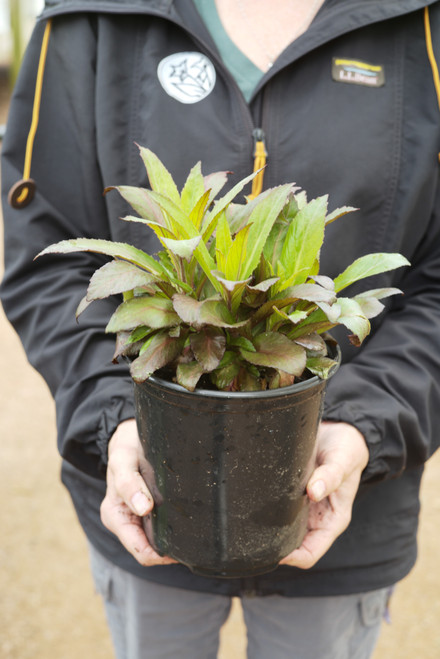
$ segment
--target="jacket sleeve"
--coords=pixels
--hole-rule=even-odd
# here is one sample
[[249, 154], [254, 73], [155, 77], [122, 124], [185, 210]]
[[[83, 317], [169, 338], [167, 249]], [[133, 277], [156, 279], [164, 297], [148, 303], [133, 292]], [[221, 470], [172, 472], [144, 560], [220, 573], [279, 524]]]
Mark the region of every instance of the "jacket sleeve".
[[421, 466], [439, 446], [440, 424], [440, 185], [437, 183], [437, 193], [429, 226], [411, 261], [413, 265], [406, 270], [398, 285], [405, 295], [395, 297], [379, 326], [352, 360], [344, 365], [329, 383], [325, 404], [324, 419], [347, 422], [357, 427], [365, 436], [370, 452], [370, 461], [363, 475], [364, 482], [398, 476], [403, 470]]
[[22, 176], [27, 137], [31, 119], [36, 75], [45, 23], [37, 24], [25, 57], [11, 104], [7, 130], [2, 149], [2, 191], [5, 245], [5, 272], [1, 290], [2, 303], [6, 314], [20, 336], [30, 362], [44, 377], [55, 399], [60, 452], [65, 459], [94, 477], [103, 477], [106, 461], [108, 440], [120, 421], [134, 416], [132, 383], [125, 365], [113, 365], [114, 335], [105, 335], [104, 328], [118, 300], [108, 300], [92, 304], [76, 324], [74, 311], [85, 292], [91, 275], [101, 262], [94, 254], [81, 254], [33, 259], [38, 252], [51, 243], [73, 237], [92, 237], [111, 238], [97, 158], [94, 110], [95, 80], [95, 38], [92, 19], [82, 16], [57, 19], [52, 28], [44, 76], [39, 123], [34, 146], [31, 173], [37, 185], [34, 200], [26, 208], [12, 209], [7, 200], [8, 191]]

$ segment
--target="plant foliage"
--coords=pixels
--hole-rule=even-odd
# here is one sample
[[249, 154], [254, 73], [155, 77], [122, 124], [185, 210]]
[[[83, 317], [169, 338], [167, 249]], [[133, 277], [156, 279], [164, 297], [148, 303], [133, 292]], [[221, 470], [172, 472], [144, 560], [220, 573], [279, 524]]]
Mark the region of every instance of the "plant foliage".
[[225, 171], [203, 176], [200, 163], [192, 167], [181, 193], [168, 171], [155, 154], [146, 148], [139, 147], [152, 190], [121, 185], [115, 188], [138, 214], [125, 217], [125, 221], [142, 223], [156, 234], [163, 247], [155, 258], [130, 245], [103, 240], [79, 238], [51, 245], [38, 255], [87, 251], [105, 254], [114, 259], [95, 272], [77, 314], [81, 313], [92, 301], [123, 293], [123, 300], [110, 319], [105, 331], [118, 333], [114, 360], [123, 355], [132, 357], [131, 372], [134, 381], [142, 382], [163, 366], [173, 367], [174, 379], [187, 390], [194, 390], [202, 376], [220, 390], [248, 391], [282, 387], [293, 383], [295, 379], [313, 374], [325, 379], [336, 363], [327, 355], [327, 344], [321, 335], [340, 323], [347, 327], [355, 344], [360, 345], [370, 331], [370, 320], [384, 308], [379, 299], [402, 292], [394, 288], [369, 290], [351, 298], [340, 295], [341, 291], [361, 279], [409, 264], [400, 254], [376, 253], [360, 257], [333, 280], [319, 273], [320, 254], [327, 225], [355, 209], [344, 207], [327, 214], [327, 196], [307, 201], [305, 194], [289, 183], [267, 190], [245, 205], [232, 202], [255, 174], [241, 181], [222, 197], [217, 197], [228, 179]]

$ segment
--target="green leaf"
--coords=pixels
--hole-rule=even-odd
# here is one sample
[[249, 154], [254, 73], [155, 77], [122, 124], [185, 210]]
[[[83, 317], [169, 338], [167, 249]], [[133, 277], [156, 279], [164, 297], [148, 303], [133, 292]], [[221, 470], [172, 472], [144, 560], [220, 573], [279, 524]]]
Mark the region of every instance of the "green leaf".
[[207, 206], [209, 202], [209, 190], [202, 195], [195, 205], [191, 211], [189, 215], [192, 223], [196, 228], [199, 231], [201, 227]]
[[398, 294], [403, 294], [402, 290], [397, 288], [389, 287], [384, 288], [372, 289], [363, 292], [359, 294], [354, 298], [359, 301], [359, 298], [367, 297], [369, 298], [373, 297], [377, 299], [382, 299]]
[[190, 391], [194, 391], [198, 382], [200, 378], [203, 374], [204, 370], [201, 364], [195, 360], [188, 363], [182, 363], [178, 364], [176, 371], [176, 382], [186, 389]]
[[287, 233], [289, 229], [289, 225], [283, 217], [279, 217], [273, 226], [265, 244], [263, 252], [265, 257], [271, 264], [274, 269], [281, 257], [282, 250], [284, 245]]
[[268, 320], [267, 329], [271, 331], [282, 326], [286, 323], [292, 324], [296, 324], [307, 317], [307, 312], [303, 311], [295, 311], [291, 314], [288, 314], [281, 309], [279, 309], [274, 305], [272, 314], [269, 316]]
[[164, 237], [173, 238], [175, 237], [172, 231], [168, 228], [163, 224], [157, 222], [152, 220], [146, 219], [139, 217], [129, 215], [122, 218], [120, 218], [124, 221], [129, 222], [133, 222], [143, 224], [153, 230], [160, 240]]
[[315, 333], [311, 333], [297, 338], [295, 342], [310, 351], [321, 354], [325, 356], [327, 353], [327, 346], [323, 338], [319, 334]]
[[183, 337], [176, 338], [169, 336], [167, 332], [159, 332], [150, 339], [148, 339], [148, 345], [145, 351], [136, 359], [132, 363], [130, 369], [131, 376], [135, 382], [143, 382], [157, 370], [176, 359], [183, 349], [184, 341]]
[[193, 326], [200, 326], [200, 308], [201, 302], [188, 295], [175, 294], [172, 299], [174, 309], [182, 321]]
[[315, 263], [319, 258], [319, 254], [324, 238], [325, 217], [327, 208], [327, 195], [313, 200], [298, 212], [290, 226], [285, 239], [280, 260], [281, 270], [276, 274], [282, 275], [284, 280], [278, 287], [280, 291], [295, 284], [302, 284], [307, 278], [311, 272]]
[[295, 325], [306, 318], [308, 314], [304, 311], [295, 311], [290, 314], [285, 313], [284, 311], [274, 306], [272, 315], [270, 317], [270, 326], [273, 327], [281, 322], [285, 321], [291, 323]]
[[106, 328], [106, 332], [118, 332], [122, 330], [130, 330], [142, 325], [152, 328], [161, 328], [174, 326], [179, 324], [180, 320], [173, 308], [173, 304], [171, 300], [164, 298], [145, 296], [131, 298], [121, 304], [116, 310], [112, 316]]
[[377, 298], [373, 297], [356, 297], [352, 298], [359, 304], [363, 314], [366, 318], [371, 319], [375, 317], [380, 314], [384, 310], [384, 305]]
[[65, 240], [51, 245], [42, 250], [35, 258], [50, 254], [64, 254], [78, 252], [91, 252], [103, 254], [111, 257], [126, 260], [142, 268], [155, 275], [166, 280], [168, 279], [165, 271], [161, 264], [145, 252], [127, 244], [98, 239], [77, 238], [75, 239]]
[[200, 311], [199, 315], [201, 324], [211, 325], [215, 327], [234, 328], [242, 327], [247, 324], [247, 321], [236, 322], [234, 318], [223, 300], [207, 299], [200, 303]]
[[199, 162], [191, 169], [181, 193], [181, 204], [184, 211], [189, 214], [205, 192], [204, 179], [201, 170], [201, 163]]
[[194, 238], [183, 240], [176, 240], [164, 238], [162, 240], [163, 244], [174, 254], [181, 258], [185, 259], [189, 262], [192, 258], [195, 250], [199, 244], [202, 236], [199, 236]]
[[154, 330], [148, 327], [142, 326], [135, 329], [129, 334], [128, 343], [135, 343], [142, 340], [151, 335]]
[[214, 371], [210, 374], [210, 378], [214, 385], [220, 390], [226, 390], [230, 388], [234, 380], [238, 374], [240, 369], [239, 363], [232, 362], [227, 365], [219, 368]]
[[247, 203], [230, 203], [226, 210], [227, 217], [231, 230], [232, 235], [236, 233], [247, 224], [249, 223], [249, 218], [255, 207], [259, 204], [271, 193], [272, 189], [266, 189], [257, 196], [252, 199], [247, 198]]
[[398, 268], [406, 265], [410, 265], [409, 261], [402, 255], [395, 253], [374, 253], [363, 256], [357, 259], [342, 272], [335, 280], [335, 290], [337, 292], [362, 279], [368, 277]]
[[247, 242], [246, 257], [241, 268], [239, 279], [245, 279], [250, 276], [258, 264], [267, 238], [275, 221], [285, 204], [292, 186], [287, 184], [272, 189], [268, 195], [253, 210], [249, 218], [248, 225], [250, 225], [249, 236]]
[[214, 206], [210, 212], [206, 214], [202, 227], [203, 231], [203, 239], [205, 243], [207, 242], [214, 231], [215, 231], [219, 217], [237, 195], [258, 173], [258, 170], [240, 181], [227, 193], [220, 199], [214, 202]]
[[306, 206], [308, 202], [307, 199], [307, 192], [304, 190], [299, 191], [301, 192], [295, 193], [295, 199], [298, 209], [301, 210]]
[[360, 306], [365, 316], [370, 319], [375, 317], [384, 309], [384, 305], [377, 301], [398, 294], [404, 294], [399, 288], [385, 287], [387, 288], [372, 289], [359, 294], [353, 298]]
[[290, 287], [284, 291], [283, 299], [286, 295], [290, 298], [304, 300], [312, 302], [325, 302], [331, 305], [336, 299], [335, 292], [316, 284], [311, 284], [305, 283]]
[[227, 256], [232, 244], [232, 238], [228, 223], [225, 214], [222, 213], [218, 222], [216, 233], [216, 257], [218, 268], [221, 272], [225, 273]]
[[247, 258], [248, 244], [251, 227], [247, 225], [237, 233], [227, 253], [224, 272], [226, 279], [233, 281], [241, 281], [249, 279], [251, 272], [247, 275], [242, 277], [241, 273], [245, 271]]
[[133, 350], [135, 350], [135, 346], [130, 340], [130, 332], [119, 332], [116, 336], [115, 349], [112, 360], [113, 363], [117, 363], [118, 360], [121, 355], [127, 355]]
[[326, 216], [325, 224], [326, 226], [343, 216], [349, 213], [359, 210], [360, 209], [348, 206], [343, 206], [345, 207], [338, 208]]
[[274, 332], [268, 332], [257, 336], [254, 340], [255, 352], [240, 350], [242, 357], [252, 364], [280, 369], [292, 375], [299, 376], [303, 373], [306, 365], [306, 352], [302, 347], [292, 341], [282, 334], [278, 334]]
[[315, 332], [321, 334], [333, 328], [338, 323], [329, 321], [323, 312], [319, 308], [306, 319], [297, 324], [292, 330], [287, 333], [287, 335], [291, 340], [295, 340], [299, 337]]
[[228, 341], [228, 346], [241, 348], [247, 351], [255, 352], [256, 350], [252, 342], [248, 339], [242, 336], [232, 336]]
[[333, 368], [337, 367], [337, 362], [327, 357], [321, 356], [316, 356], [307, 358], [307, 367], [310, 372], [324, 380], [328, 379], [329, 376]]
[[[181, 239], [186, 239], [200, 237], [200, 234], [192, 223], [189, 217], [174, 203], [159, 193], [153, 192], [152, 194], [154, 198], [160, 206], [167, 214], [171, 221], [171, 227], [176, 236]], [[220, 285], [212, 275], [212, 271], [216, 269], [216, 265], [205, 244], [202, 239], [195, 250], [194, 255], [202, 269], [216, 290], [221, 293]]]
[[[287, 315], [288, 320], [294, 324], [296, 324], [301, 321], [307, 318], [307, 312], [298, 310], [295, 310], [295, 311]], [[274, 311], [276, 310], [275, 308]]]
[[177, 187], [170, 173], [165, 167], [158, 157], [150, 150], [144, 147], [139, 146], [141, 156], [146, 168], [151, 187], [154, 191], [158, 192], [172, 200], [175, 204], [179, 205], [181, 201]]
[[275, 284], [279, 281], [279, 277], [271, 277], [273, 278], [266, 279], [253, 286], [249, 285], [247, 287], [248, 290], [252, 292], [266, 292]]
[[237, 328], [245, 325], [247, 321], [235, 322], [234, 318], [223, 300], [216, 298], [211, 298], [201, 301], [196, 300], [189, 296], [177, 294], [173, 296], [173, 305], [176, 312], [182, 321], [196, 327], [200, 327], [204, 325], [210, 325], [214, 327]]
[[233, 314], [237, 311], [241, 302], [243, 294], [247, 285], [251, 281], [251, 277], [243, 281], [233, 281], [223, 278], [219, 272], [214, 271], [213, 274], [223, 287], [222, 296], [225, 301]]
[[238, 362], [237, 361], [237, 355], [236, 351], [226, 350], [221, 361], [219, 365], [219, 368], [223, 368], [230, 365], [230, 364]]
[[279, 369], [275, 369], [269, 373], [271, 374], [268, 379], [269, 383], [269, 389], [276, 389], [280, 388], [294, 384], [295, 376], [289, 374]]
[[323, 275], [314, 275], [310, 277], [318, 284], [323, 287], [329, 290], [334, 292], [335, 287], [333, 279], [327, 276]]
[[205, 372], [209, 372], [218, 367], [225, 351], [226, 343], [226, 339], [224, 333], [218, 329], [208, 327], [190, 336], [190, 344], [193, 352], [197, 360], [202, 366]]
[[86, 295], [81, 300], [76, 310], [75, 316], [77, 321], [79, 317], [88, 307], [89, 307], [92, 302], [92, 300], [88, 300]]
[[341, 314], [338, 319], [338, 324], [342, 324], [352, 331], [355, 336], [358, 338], [361, 344], [369, 333], [371, 328], [368, 320], [364, 315], [361, 307], [354, 299], [346, 298], [338, 298], [338, 304], [341, 308]]
[[205, 190], [209, 191], [210, 195], [209, 194], [208, 207], [213, 202], [221, 190], [227, 182], [229, 172], [225, 171], [220, 171], [204, 176], [204, 182]]
[[316, 304], [324, 313], [328, 320], [332, 323], [338, 323], [342, 312], [341, 306], [337, 302], [332, 304], [328, 304], [325, 302], [320, 302]]
[[153, 200], [146, 189], [132, 186], [113, 186], [112, 188], [108, 188], [105, 190], [113, 189], [117, 190], [122, 197], [126, 200], [140, 217], [139, 219], [146, 219], [159, 224], [165, 227], [165, 223], [163, 215], [158, 205]]
[[260, 391], [264, 388], [265, 389], [266, 387], [259, 375], [260, 374], [256, 375], [247, 368], [243, 366], [239, 371], [236, 379], [235, 388], [241, 391]]
[[118, 294], [135, 289], [134, 288], [147, 286], [154, 283], [157, 280], [152, 276], [131, 263], [120, 260], [113, 260], [103, 266], [95, 272], [90, 281], [87, 293], [87, 301], [102, 299], [112, 295]]

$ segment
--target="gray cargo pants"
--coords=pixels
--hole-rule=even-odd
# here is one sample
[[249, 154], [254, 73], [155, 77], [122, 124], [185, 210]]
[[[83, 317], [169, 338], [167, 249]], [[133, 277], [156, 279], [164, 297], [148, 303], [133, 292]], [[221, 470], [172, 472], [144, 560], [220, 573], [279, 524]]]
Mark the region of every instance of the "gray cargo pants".
[[[158, 584], [138, 578], [112, 564], [95, 549], [91, 548], [91, 564], [96, 587], [103, 599], [117, 659], [216, 659], [219, 643], [219, 630], [228, 617], [232, 599], [226, 596], [184, 590]], [[380, 631], [381, 621], [387, 606], [389, 588], [357, 595], [308, 598], [290, 598], [279, 596], [245, 597], [241, 599], [248, 636], [248, 658], [253, 659], [368, 659], [372, 654]]]

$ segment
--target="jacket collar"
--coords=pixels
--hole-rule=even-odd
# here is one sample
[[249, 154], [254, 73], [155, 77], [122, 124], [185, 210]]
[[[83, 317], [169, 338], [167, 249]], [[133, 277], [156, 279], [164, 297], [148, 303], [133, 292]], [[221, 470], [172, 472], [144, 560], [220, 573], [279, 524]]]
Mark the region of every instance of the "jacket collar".
[[[56, 15], [68, 13], [92, 12], [122, 14], [127, 13], [132, 14], [175, 15], [179, 2], [175, 0], [46, 0], [44, 8], [40, 18], [44, 19]], [[368, 18], [368, 22], [375, 22], [414, 11], [438, 2], [440, 0], [326, 0], [323, 9], [354, 12]]]

